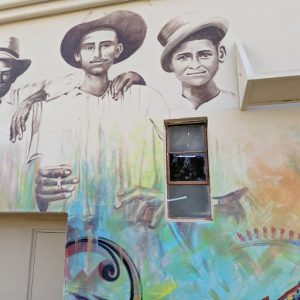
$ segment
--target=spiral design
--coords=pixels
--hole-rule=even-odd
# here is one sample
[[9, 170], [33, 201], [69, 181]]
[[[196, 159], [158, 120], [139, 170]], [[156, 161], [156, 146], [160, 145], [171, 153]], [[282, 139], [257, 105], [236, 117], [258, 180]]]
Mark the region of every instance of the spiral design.
[[110, 282], [115, 281], [119, 278], [120, 274], [120, 270], [118, 262], [113, 262], [113, 264], [111, 260], [104, 260], [99, 264], [98, 269], [99, 276], [105, 280]]
[[[115, 281], [119, 278], [120, 274], [120, 268], [118, 260], [116, 256], [122, 261], [127, 271], [129, 277], [130, 283], [130, 300], [143, 300], [142, 292], [142, 288], [140, 276], [138, 271], [134, 263], [130, 257], [124, 249], [120, 246], [114, 242], [104, 238], [98, 237], [97, 239], [89, 237], [84, 237], [77, 240], [68, 241], [66, 245], [66, 257], [69, 257], [77, 253], [82, 252], [87, 252], [102, 253], [104, 249], [110, 256], [110, 259], [103, 260], [98, 266], [98, 272], [99, 276], [105, 280], [110, 282]], [[90, 247], [91, 244], [94, 247]]]

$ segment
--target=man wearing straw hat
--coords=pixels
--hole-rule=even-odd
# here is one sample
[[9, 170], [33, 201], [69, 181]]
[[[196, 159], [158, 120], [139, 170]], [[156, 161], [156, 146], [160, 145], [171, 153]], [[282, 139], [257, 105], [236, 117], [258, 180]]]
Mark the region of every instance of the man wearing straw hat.
[[173, 72], [181, 83], [181, 93], [182, 97], [178, 101], [172, 100], [171, 106], [174, 109], [178, 103], [178, 109], [196, 111], [210, 108], [227, 107], [233, 107], [237, 106], [237, 100], [232, 93], [222, 91], [217, 85], [214, 78], [218, 71], [220, 63], [224, 63], [226, 56], [226, 48], [220, 43], [228, 31], [228, 23], [226, 19], [219, 17], [203, 20], [198, 13], [193, 12], [181, 15], [170, 20], [161, 30], [158, 36], [158, 40], [164, 48], [161, 58], [161, 65], [164, 71], [169, 72]]

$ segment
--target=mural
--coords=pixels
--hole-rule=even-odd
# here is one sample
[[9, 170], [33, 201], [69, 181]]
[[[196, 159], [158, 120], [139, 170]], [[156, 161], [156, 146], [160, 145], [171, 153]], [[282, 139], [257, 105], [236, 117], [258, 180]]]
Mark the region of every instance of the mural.
[[158, 40], [164, 48], [161, 58], [161, 65], [163, 70], [167, 72], [174, 72], [182, 86], [182, 97], [190, 101], [190, 105], [196, 110], [203, 104], [211, 106], [213, 102], [222, 102], [222, 93], [214, 81], [214, 77], [218, 70], [219, 64], [224, 62], [226, 54], [225, 47], [220, 44], [228, 29], [228, 23], [226, 19], [222, 18], [214, 18], [202, 21], [200, 15], [194, 12], [181, 15], [169, 21], [161, 30], [158, 36]]
[[[63, 33], [60, 49], [61, 59], [75, 72], [58, 78], [33, 81], [17, 89], [11, 84], [29, 68], [31, 60], [19, 58], [18, 39], [14, 37], [0, 45], [0, 64], [1, 162], [0, 185], [2, 211], [17, 211], [68, 212], [64, 300], [85, 299], [148, 299], [152, 300], [167, 299], [211, 300], [286, 299], [291, 292], [298, 298], [300, 271], [298, 208], [293, 206], [299, 198], [299, 125], [296, 112], [290, 112], [288, 119], [278, 114], [274, 125], [274, 112], [270, 111], [249, 116], [240, 115], [236, 91], [223, 90], [217, 78], [220, 66], [225, 62], [226, 49], [223, 43], [229, 28], [228, 21], [221, 17], [205, 19], [198, 13], [184, 13], [171, 19], [157, 31], [157, 38], [161, 46], [161, 75], [174, 72], [178, 92], [169, 94], [164, 84], [153, 88], [146, 78], [148, 64], [160, 64], [144, 60], [142, 71], [123, 70], [115, 76], [111, 76], [111, 70], [128, 60], [132, 62], [139, 53], [148, 49], [144, 46], [147, 31], [154, 24], [147, 24], [142, 15], [130, 10], [116, 10], [77, 25], [68, 24], [68, 31]], [[164, 119], [189, 117], [204, 116], [208, 118], [208, 142], [213, 220], [208, 222], [169, 222], [165, 221]], [[268, 142], [263, 143], [268, 126], [277, 132], [268, 136]], [[283, 135], [287, 143], [281, 145]]]
[[213, 18], [206, 20], [202, 20], [201, 14], [194, 12], [181, 15], [169, 21], [161, 30], [158, 35], [157, 39], [164, 48], [161, 58], [161, 66], [164, 71], [169, 72], [173, 72], [180, 82], [182, 88], [181, 95], [175, 102], [173, 98], [170, 106], [174, 110], [180, 111], [185, 110], [190, 111], [195, 110], [212, 109], [217, 107], [226, 108], [237, 107], [237, 100], [232, 93], [226, 91], [220, 90], [215, 82], [214, 78], [219, 68], [219, 64], [224, 62], [226, 57], [226, 48], [221, 43], [228, 29], [228, 21], [223, 18]]
[[[17, 209], [13, 200], [17, 197], [18, 175], [24, 175], [24, 169], [22, 166], [22, 155], [24, 157], [25, 153], [21, 153], [21, 149], [18, 144], [17, 147], [13, 147], [9, 142], [9, 136], [11, 119], [16, 108], [19, 102], [16, 96], [16, 92], [12, 86], [16, 79], [24, 73], [29, 67], [32, 61], [28, 59], [21, 59], [19, 56], [19, 42], [17, 38], [11, 37], [0, 42], [0, 72], [1, 76], [0, 91], [1, 102], [0, 119], [1, 124], [0, 129], [1, 161], [0, 186], [2, 197], [1, 208], [5, 210], [10, 209]], [[10, 159], [12, 155], [14, 159]]]

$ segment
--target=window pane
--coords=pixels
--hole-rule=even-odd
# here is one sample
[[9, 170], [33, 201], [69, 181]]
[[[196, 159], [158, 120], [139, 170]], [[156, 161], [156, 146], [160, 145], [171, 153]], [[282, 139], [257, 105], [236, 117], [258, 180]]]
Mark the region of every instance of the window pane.
[[186, 153], [176, 154], [169, 154], [170, 178], [171, 181], [207, 181], [207, 176], [205, 170], [205, 153]]
[[169, 142], [170, 140], [169, 148], [169, 152], [193, 151], [201, 152], [206, 151], [205, 140], [205, 133], [204, 129], [206, 124], [194, 124], [192, 125], [178, 125], [169, 127]]
[[168, 216], [171, 218], [211, 218], [211, 211], [210, 202], [209, 187], [205, 185], [168, 185], [168, 198], [167, 202], [168, 208]]

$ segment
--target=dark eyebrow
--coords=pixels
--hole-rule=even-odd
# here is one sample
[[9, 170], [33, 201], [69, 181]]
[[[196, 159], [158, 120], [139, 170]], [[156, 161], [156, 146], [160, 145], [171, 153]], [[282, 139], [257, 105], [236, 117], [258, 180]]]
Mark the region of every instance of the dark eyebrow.
[[82, 46], [91, 45], [95, 45], [95, 43], [93, 42], [86, 42], [88, 43], [83, 43]]
[[[109, 44], [114, 43], [113, 41], [109, 40], [104, 40], [106, 41], [102, 41], [101, 40], [100, 45], [107, 43], [111, 43]], [[94, 45], [97, 43], [95, 42], [86, 42], [82, 43], [82, 45]]]
[[203, 49], [205, 50], [200, 50], [197, 52], [207, 52], [212, 53], [213, 51], [209, 49]]
[[113, 43], [115, 42], [111, 40], [108, 40], [100, 42], [100, 44], [109, 43]]
[[183, 52], [182, 53], [178, 53], [177, 52], [176, 57], [178, 56], [182, 56], [184, 55], [187, 56], [192, 54], [189, 52]]

